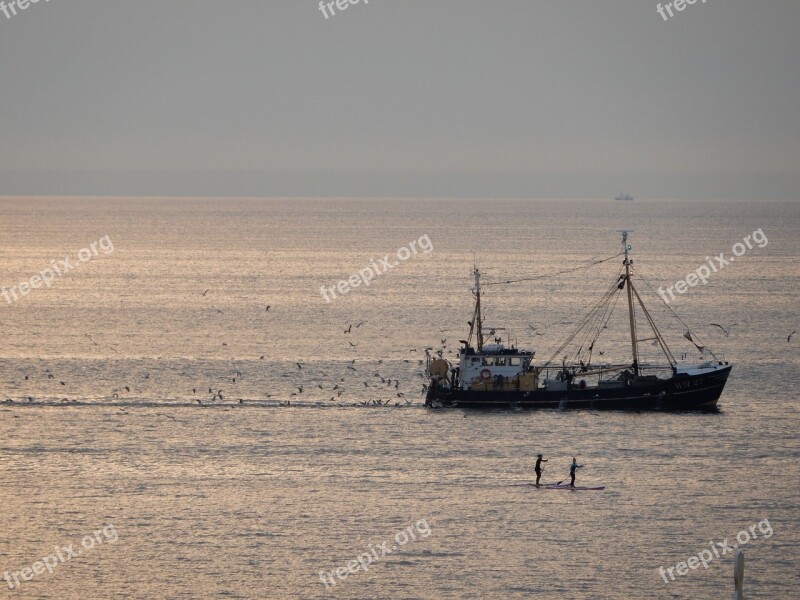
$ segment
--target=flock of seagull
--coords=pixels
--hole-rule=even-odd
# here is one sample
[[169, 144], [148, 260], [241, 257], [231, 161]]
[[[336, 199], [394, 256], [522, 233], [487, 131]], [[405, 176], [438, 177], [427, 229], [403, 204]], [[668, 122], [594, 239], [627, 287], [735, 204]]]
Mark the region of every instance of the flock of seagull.
[[[401, 389], [401, 379], [380, 372], [385, 360], [366, 361], [366, 372], [372, 372], [368, 377], [358, 371], [356, 359], [352, 359], [346, 366], [342, 376], [326, 386], [321, 383], [309, 384], [303, 381], [297, 383], [290, 394], [282, 394], [287, 399], [271, 401], [271, 405], [280, 406], [304, 405], [318, 405], [330, 403], [334, 406], [388, 406], [401, 407], [413, 404], [413, 399], [406, 397], [414, 395], [405, 387]], [[200, 406], [210, 406], [218, 401], [230, 403], [263, 405], [277, 394], [268, 393], [256, 400], [248, 400], [224, 389], [211, 385], [205, 394], [196, 387], [191, 388], [193, 402]], [[126, 385], [112, 391], [110, 398], [118, 400], [123, 389], [127, 393], [143, 393], [142, 390], [130, 385]], [[351, 323], [342, 331], [349, 339], [368, 322], [360, 321], [355, 324]], [[106, 347], [119, 355], [117, 348], [98, 343], [88, 332], [85, 336], [95, 347]], [[232, 386], [244, 378], [241, 371], [236, 371], [227, 376]], [[353, 385], [376, 397], [364, 400], [364, 393], [354, 394]], [[420, 368], [425, 364], [424, 359], [402, 359], [405, 364], [416, 362]], [[318, 399], [320, 390], [331, 394], [328, 400]], [[446, 339], [442, 339], [442, 347], [436, 352], [441, 357], [446, 348]], [[78, 403], [77, 399], [60, 398], [61, 403]], [[300, 362], [295, 362], [298, 372], [302, 371], [306, 365]], [[420, 393], [424, 395], [428, 388], [427, 384], [421, 383]], [[346, 339], [349, 348], [358, 347], [358, 343]], [[56, 379], [48, 368], [45, 372], [48, 379]], [[34, 402], [33, 396], [25, 396], [21, 401]], [[424, 369], [420, 369], [416, 376], [425, 379]], [[433, 348], [429, 347], [424, 350], [425, 356], [430, 356]], [[317, 398], [308, 392], [313, 384]], [[58, 380], [59, 386], [68, 386], [66, 381]], [[419, 351], [413, 348], [402, 352], [413, 353]], [[299, 398], [311, 398], [306, 402], [297, 402]], [[4, 403], [14, 403], [13, 398], [7, 398]], [[143, 379], [150, 379], [149, 373], [143, 373]], [[31, 376], [24, 374], [24, 381], [31, 380]], [[206, 297], [210, 289], [206, 289], [201, 296]], [[269, 312], [272, 305], [267, 305], [264, 312]], [[264, 360], [266, 355], [260, 355], [257, 360]], [[358, 399], [348, 402], [350, 396]], [[227, 342], [221, 342], [222, 346], [227, 346]], [[363, 362], [358, 367], [364, 369]], [[221, 309], [215, 308], [218, 312], [223, 313]]]

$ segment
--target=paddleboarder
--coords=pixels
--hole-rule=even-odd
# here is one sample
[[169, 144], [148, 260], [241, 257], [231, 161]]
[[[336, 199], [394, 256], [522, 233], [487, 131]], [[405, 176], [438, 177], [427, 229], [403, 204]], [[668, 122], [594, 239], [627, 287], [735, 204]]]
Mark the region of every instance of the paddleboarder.
[[570, 467], [570, 475], [571, 481], [570, 486], [573, 487], [575, 486], [575, 482], [576, 470], [583, 467], [583, 465], [578, 465], [575, 456], [572, 463]]
[[540, 478], [542, 474], [543, 470], [542, 465], [543, 462], [547, 462], [547, 459], [543, 459], [543, 455], [538, 453], [537, 460], [535, 465], [536, 481], [536, 486], [539, 486]]

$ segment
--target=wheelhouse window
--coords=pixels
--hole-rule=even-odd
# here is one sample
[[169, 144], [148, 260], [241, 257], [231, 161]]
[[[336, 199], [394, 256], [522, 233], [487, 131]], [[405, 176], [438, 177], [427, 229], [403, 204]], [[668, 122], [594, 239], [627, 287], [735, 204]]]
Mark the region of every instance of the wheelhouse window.
[[495, 357], [483, 357], [482, 360], [482, 365], [485, 366], [492, 366], [496, 363], [494, 361]]
[[521, 360], [523, 359], [516, 357], [512, 357], [510, 358], [509, 359], [509, 365], [512, 366], [519, 366], [522, 364]]

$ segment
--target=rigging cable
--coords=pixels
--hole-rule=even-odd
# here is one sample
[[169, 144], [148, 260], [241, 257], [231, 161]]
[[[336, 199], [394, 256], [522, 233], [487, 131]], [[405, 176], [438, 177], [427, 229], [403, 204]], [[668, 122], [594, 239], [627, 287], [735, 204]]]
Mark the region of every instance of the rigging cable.
[[[650, 282], [637, 270], [636, 274], [640, 280], [644, 282], [653, 294], [657, 296], [674, 317], [682, 324], [686, 331], [687, 332], [683, 335], [697, 347], [700, 342], [699, 338], [694, 337], [691, 329], [669, 305], [662, 296], [658, 294], [650, 284]], [[712, 350], [702, 343], [698, 346], [711, 353], [715, 360], [719, 360]]]
[[516, 279], [502, 280], [504, 281], [488, 282], [482, 283], [483, 286], [502, 285], [539, 280], [569, 273], [584, 269], [590, 268], [594, 266], [622, 256], [625, 252], [620, 252], [614, 255], [591, 263], [587, 265], [582, 265], [563, 270], [553, 273]]

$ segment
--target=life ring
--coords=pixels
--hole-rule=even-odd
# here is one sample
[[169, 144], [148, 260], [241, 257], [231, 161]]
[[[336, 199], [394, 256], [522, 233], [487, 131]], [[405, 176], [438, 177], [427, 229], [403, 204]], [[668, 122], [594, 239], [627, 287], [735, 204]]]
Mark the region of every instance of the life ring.
[[481, 380], [485, 380], [490, 379], [492, 375], [490, 370], [488, 369], [484, 369], [480, 372], [480, 376]]

